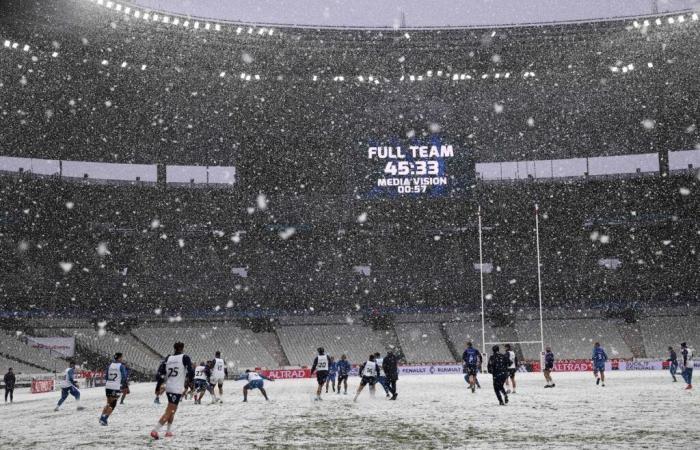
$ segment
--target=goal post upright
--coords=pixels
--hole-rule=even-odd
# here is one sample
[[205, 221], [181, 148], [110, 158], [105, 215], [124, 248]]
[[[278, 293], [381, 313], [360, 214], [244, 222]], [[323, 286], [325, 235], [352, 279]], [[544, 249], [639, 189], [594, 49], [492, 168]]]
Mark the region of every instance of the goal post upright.
[[541, 268], [540, 240], [539, 235], [539, 206], [536, 202], [535, 206], [536, 238], [537, 269], [538, 283], [539, 316], [540, 320], [540, 329], [541, 351], [543, 357], [545, 352], [544, 343], [543, 318], [542, 293]]
[[482, 226], [481, 211], [481, 207], [479, 204], [478, 209], [478, 226], [479, 248], [479, 257], [480, 279], [481, 315], [482, 333], [482, 353], [486, 355], [485, 328], [485, 315], [484, 296], [483, 267], [483, 258], [482, 235]]

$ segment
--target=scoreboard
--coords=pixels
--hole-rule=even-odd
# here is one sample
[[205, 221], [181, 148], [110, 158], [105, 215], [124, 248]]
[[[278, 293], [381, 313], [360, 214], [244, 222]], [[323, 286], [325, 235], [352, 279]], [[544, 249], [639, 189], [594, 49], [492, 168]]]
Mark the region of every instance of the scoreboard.
[[362, 157], [366, 163], [361, 166], [369, 168], [369, 173], [364, 176], [371, 184], [365, 193], [368, 197], [422, 196], [441, 196], [450, 195], [464, 186], [468, 172], [465, 155], [460, 154], [460, 149], [452, 143], [444, 142], [438, 135], [425, 140], [415, 139], [402, 142], [396, 139], [389, 140], [389, 142], [369, 141], [362, 148]]

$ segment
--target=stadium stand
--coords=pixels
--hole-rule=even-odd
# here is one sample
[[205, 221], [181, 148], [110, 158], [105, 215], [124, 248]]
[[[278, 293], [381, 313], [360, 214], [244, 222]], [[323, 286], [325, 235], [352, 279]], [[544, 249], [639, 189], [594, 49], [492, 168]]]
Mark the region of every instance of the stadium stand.
[[106, 330], [96, 330], [93, 328], [82, 328], [80, 329], [70, 329], [66, 330], [67, 334], [75, 336], [77, 345], [82, 345], [94, 352], [109, 357], [117, 352], [123, 353], [125, 363], [130, 367], [135, 368], [143, 372], [148, 373], [154, 372], [158, 367], [162, 358], [151, 350], [147, 348], [132, 336], [122, 334], [118, 335]]
[[15, 360], [5, 358], [0, 355], [0, 372], [7, 373], [8, 368], [12, 367], [14, 372], [18, 375], [26, 375], [39, 374], [48, 372], [48, 370], [38, 368], [34, 366], [22, 363]]
[[22, 336], [18, 336], [14, 334], [0, 330], [0, 355], [4, 355], [38, 367], [39, 368], [51, 371], [57, 367], [61, 367], [63, 364], [57, 355], [33, 348], [22, 341]]
[[384, 353], [387, 348], [387, 333], [373, 330], [365, 326], [358, 324], [348, 325], [279, 326], [276, 330], [283, 348], [291, 365], [300, 366], [311, 366], [318, 347], [323, 347], [328, 354], [337, 358], [344, 353], [351, 362], [358, 363], [366, 360], [369, 354], [377, 351]]
[[402, 351], [407, 362], [413, 363], [428, 362], [451, 362], [455, 360], [443, 338], [439, 323], [400, 323], [396, 325], [396, 331]]
[[667, 347], [672, 346], [678, 351], [680, 342], [686, 342], [692, 347], [696, 348], [700, 347], [700, 331], [698, 327], [699, 316], [656, 316], [641, 319], [639, 323], [642, 331], [644, 344], [646, 351], [647, 357], [654, 358], [666, 358], [668, 355]]
[[[107, 356], [117, 349], [149, 366], [153, 360], [144, 345], [165, 356], [176, 338], [185, 341], [193, 358], [208, 358], [218, 348], [234, 366], [310, 365], [316, 345], [358, 361], [398, 339], [408, 361], [446, 361], [454, 359], [442, 330], [457, 351], [470, 339], [480, 343], [481, 323], [456, 320], [465, 309], [475, 311], [480, 298], [477, 262], [476, 209], [483, 206], [484, 256], [494, 270], [484, 276], [491, 315], [536, 306], [535, 242], [532, 230], [533, 203], [540, 204], [543, 294], [546, 307], [545, 340], [561, 358], [588, 358], [593, 341], [600, 339], [611, 357], [664, 355], [667, 341], [698, 340], [691, 321], [679, 316], [642, 319], [639, 332], [599, 313], [608, 307], [636, 309], [693, 302], [699, 295], [696, 270], [698, 223], [698, 95], [690, 95], [685, 86], [700, 85], [696, 51], [700, 37], [697, 20], [637, 30], [626, 21], [499, 29], [489, 39], [483, 30], [416, 31], [405, 41], [402, 30], [289, 30], [264, 37], [197, 32], [131, 18], [80, 2], [29, 2], [9, 0], [0, 3], [0, 80], [15, 80], [3, 85], [0, 106], [1, 177], [0, 264], [3, 316], [26, 328], [84, 331], [78, 341]], [[360, 194], [369, 168], [348, 152], [339, 158], [336, 148], [353, 148], [371, 138], [428, 134], [435, 129], [469, 151], [460, 168], [467, 182], [464, 190], [426, 200], [407, 197], [376, 201]], [[156, 310], [173, 317], [254, 317], [277, 320], [277, 337], [228, 325], [141, 324], [130, 337], [111, 333], [97, 337], [89, 321], [106, 313], [142, 321]], [[487, 341], [537, 340], [539, 324], [529, 312], [508, 325], [487, 323]], [[26, 349], [14, 336], [2, 337], [0, 352], [51, 369], [54, 361]], [[214, 190], [203, 181], [219, 169], [246, 181]], [[372, 331], [360, 319], [382, 314], [395, 320], [395, 330]], [[17, 319], [14, 313], [50, 312], [65, 318]], [[273, 215], [252, 206], [261, 192], [266, 193]], [[538, 359], [539, 345], [522, 344], [525, 359]], [[351, 269], [356, 263], [371, 268], [371, 275], [360, 275]], [[125, 175], [103, 184], [112, 168]], [[371, 71], [377, 82], [359, 81]], [[616, 160], [625, 171], [611, 170]], [[159, 32], [162, 39], [142, 39]]]
[[[590, 319], [581, 319], [563, 320], [557, 319], [545, 321], [545, 345], [551, 345], [553, 351], [562, 358], [573, 359], [590, 359], [594, 342], [600, 342], [610, 358], [632, 358], [632, 352], [624, 342], [618, 328], [618, 321], [592, 318]], [[523, 321], [518, 324], [518, 330], [539, 330], [539, 323]], [[528, 356], [539, 359], [539, 352], [535, 351], [537, 347], [529, 350]]]
[[215, 351], [221, 351], [223, 357], [229, 366], [229, 370], [233, 369], [262, 367], [267, 368], [277, 367], [277, 362], [267, 349], [260, 344], [254, 332], [227, 324], [218, 324], [208, 327], [192, 324], [194, 325], [148, 326], [132, 329], [132, 334], [148, 346], [163, 356], [171, 354], [173, 343], [179, 340], [187, 344], [185, 350], [195, 361], [209, 360], [213, 358]]

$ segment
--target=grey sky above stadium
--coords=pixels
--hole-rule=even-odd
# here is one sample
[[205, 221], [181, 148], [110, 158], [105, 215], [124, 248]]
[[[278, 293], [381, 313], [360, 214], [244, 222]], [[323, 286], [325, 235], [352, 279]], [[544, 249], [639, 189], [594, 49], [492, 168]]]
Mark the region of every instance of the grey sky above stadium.
[[441, 0], [222, 0], [132, 0], [136, 4], [148, 8], [180, 14], [232, 21], [275, 24], [353, 27], [419, 27], [480, 26], [577, 21], [635, 16], [700, 8], [700, 0], [471, 0], [465, 1]]

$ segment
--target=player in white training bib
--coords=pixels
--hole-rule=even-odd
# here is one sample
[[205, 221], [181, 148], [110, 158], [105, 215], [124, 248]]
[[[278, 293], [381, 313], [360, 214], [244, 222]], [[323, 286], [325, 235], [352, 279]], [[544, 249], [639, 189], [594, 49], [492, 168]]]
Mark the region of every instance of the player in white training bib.
[[311, 370], [312, 377], [315, 371], [316, 373], [318, 386], [315, 400], [321, 400], [321, 394], [323, 386], [325, 383], [329, 373], [330, 365], [330, 360], [323, 347], [319, 347], [317, 350], [318, 354], [314, 359]]
[[174, 354], [167, 356], [161, 364], [158, 370], [158, 379], [156, 389], [156, 396], [160, 390], [161, 386], [165, 385], [165, 392], [168, 400], [168, 404], [164, 413], [156, 424], [150, 434], [153, 439], [159, 439], [159, 432], [163, 426], [167, 424], [166, 437], [173, 437], [172, 426], [177, 408], [185, 389], [185, 384], [194, 379], [194, 370], [189, 356], [184, 354], [184, 345], [181, 341], [174, 344]]
[[106, 404], [99, 419], [99, 423], [104, 426], [108, 426], [108, 419], [111, 414], [117, 405], [117, 401], [122, 394], [127, 388], [128, 384], [128, 374], [125, 366], [122, 361], [123, 355], [119, 352], [114, 355], [114, 360], [110, 363], [105, 372]]
[[361, 381], [353, 401], [355, 402], [366, 385], [370, 385], [370, 392], [373, 396], [375, 390], [375, 386], [380, 372], [380, 366], [376, 363], [374, 354], [372, 354], [367, 361], [360, 366], [359, 373], [361, 377]]
[[228, 374], [228, 370], [225, 362], [223, 358], [221, 358], [221, 354], [220, 350], [215, 352], [215, 357], [212, 361], [213, 365], [212, 368], [211, 383], [216, 386], [218, 386], [219, 394], [220, 399], [223, 395], [223, 385], [224, 381]]

